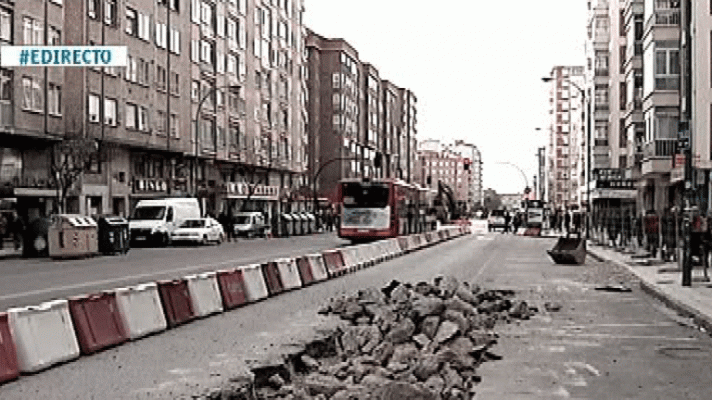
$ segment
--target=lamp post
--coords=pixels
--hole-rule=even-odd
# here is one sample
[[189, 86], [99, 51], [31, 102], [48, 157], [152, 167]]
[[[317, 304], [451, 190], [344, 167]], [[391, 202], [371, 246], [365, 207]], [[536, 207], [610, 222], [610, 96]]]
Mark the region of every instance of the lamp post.
[[[590, 235], [591, 215], [592, 206], [590, 197], [591, 189], [590, 185], [591, 177], [591, 128], [591, 116], [590, 109], [587, 104], [587, 100], [586, 91], [574, 82], [569, 79], [563, 79], [578, 90], [582, 98], [582, 103], [586, 110], [585, 134], [586, 136], [586, 211], [586, 224], [585, 239], [588, 239]], [[550, 82], [555, 78], [548, 76], [546, 77], [542, 77], [542, 82]]]
[[[216, 90], [226, 89], [238, 90], [243, 86], [239, 85], [229, 84], [231, 85], [215, 86], [210, 88], [199, 100], [195, 116], [195, 130], [196, 134], [195, 143], [195, 152], [194, 150], [195, 157], [194, 164], [193, 187], [195, 196], [197, 197], [198, 187], [197, 177], [198, 167], [198, 162], [200, 150], [199, 144], [200, 144], [201, 131], [200, 126], [200, 112], [205, 101], [209, 97], [215, 94]], [[217, 144], [215, 149], [217, 152]]]

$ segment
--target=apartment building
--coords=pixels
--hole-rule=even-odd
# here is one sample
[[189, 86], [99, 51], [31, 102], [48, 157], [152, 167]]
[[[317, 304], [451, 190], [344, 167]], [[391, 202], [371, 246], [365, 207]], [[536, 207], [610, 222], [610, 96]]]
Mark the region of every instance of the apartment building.
[[584, 182], [582, 167], [582, 158], [584, 152], [586, 122], [584, 110], [584, 94], [580, 91], [584, 90], [584, 68], [580, 66], [555, 66], [550, 73], [550, 95], [549, 99], [551, 120], [549, 126], [550, 137], [547, 149], [548, 171], [547, 192], [548, 196], [547, 201], [551, 208], [560, 210], [577, 208], [581, 206], [582, 197], [580, 189]]
[[482, 190], [481, 171], [481, 155], [477, 147], [458, 139], [452, 144], [446, 144], [437, 139], [429, 139], [418, 142], [416, 167], [414, 171], [414, 182], [435, 192], [439, 190], [439, 183], [446, 185], [451, 191], [458, 206], [466, 212], [474, 210], [482, 206], [484, 194]]
[[654, 211], [660, 215], [673, 204], [680, 204], [682, 193], [682, 162], [673, 170], [673, 158], [678, 131], [680, 96], [680, 16], [679, 1], [663, 0], [646, 0], [644, 4], [643, 17], [643, 100], [642, 108], [645, 127], [639, 196], [640, 211]]
[[[332, 201], [336, 199], [337, 184], [340, 179], [364, 177], [392, 177], [410, 182], [415, 156], [417, 98], [410, 90], [398, 87], [390, 81], [381, 78], [376, 66], [360, 60], [357, 50], [343, 39], [325, 38], [309, 30], [305, 44], [308, 57], [308, 102], [309, 118], [307, 129], [312, 140], [309, 145], [309, 174], [312, 178], [316, 175], [318, 196]], [[376, 165], [376, 155], [381, 154], [381, 166]]]
[[66, 211], [87, 214], [127, 214], [139, 199], [169, 196], [197, 196], [206, 212], [216, 214], [230, 207], [262, 210], [273, 214], [292, 206], [295, 195], [306, 183], [307, 152], [304, 29], [302, 25], [303, 0], [258, 1], [254, 0], [134, 0], [127, 2], [112, 0], [29, 0], [20, 2], [0, 1], [0, 30], [3, 44], [121, 45], [128, 47], [128, 65], [124, 68], [16, 68], [0, 71], [4, 90], [1, 109], [3, 145], [2, 154], [2, 197], [22, 198], [23, 216], [46, 215], [54, 209], [55, 192], [50, 181], [51, 146], [64, 136], [81, 136], [96, 139], [98, 154], [69, 195]]

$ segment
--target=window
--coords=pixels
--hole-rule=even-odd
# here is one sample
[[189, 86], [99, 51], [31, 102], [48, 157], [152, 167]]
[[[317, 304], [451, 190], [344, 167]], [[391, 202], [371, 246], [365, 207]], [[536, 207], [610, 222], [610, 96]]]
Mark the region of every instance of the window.
[[627, 131], [625, 125], [625, 119], [620, 119], [619, 122], [619, 148], [626, 148], [627, 146], [628, 139], [627, 138]]
[[131, 36], [137, 37], [139, 33], [139, 21], [137, 12], [133, 9], [126, 7], [126, 33]]
[[39, 111], [43, 111], [44, 105], [43, 99], [42, 82], [39, 78], [30, 76], [24, 76], [22, 81], [23, 85], [23, 102], [22, 106], [24, 110]]
[[165, 112], [161, 110], [157, 110], [156, 112], [156, 116], [155, 127], [158, 134], [164, 134], [165, 132], [166, 116]]
[[679, 50], [675, 48], [656, 48], [655, 53], [655, 89], [662, 90], [675, 90], [679, 89], [680, 60], [679, 55]]
[[156, 22], [155, 39], [155, 44], [160, 48], [166, 48], [167, 38], [167, 27], [165, 24]]
[[10, 43], [12, 42], [12, 30], [13, 26], [12, 19], [13, 21], [12, 12], [7, 10], [3, 8], [0, 8], [0, 41]]
[[170, 75], [170, 93], [174, 95], [178, 95], [179, 93], [180, 83], [179, 74], [175, 72], [171, 72]]
[[178, 115], [176, 114], [171, 114], [170, 121], [170, 126], [171, 136], [175, 138], [179, 138], [178, 121]]
[[23, 43], [27, 45], [44, 45], [43, 36], [43, 26], [42, 22], [36, 19], [28, 17], [23, 17]]
[[137, 110], [137, 106], [133, 104], [127, 102], [126, 107], [126, 127], [130, 129], [135, 129], [136, 127]]
[[234, 19], [230, 18], [226, 18], [226, 37], [228, 40], [237, 44], [238, 39], [237, 32], [237, 23]]
[[175, 54], [180, 54], [180, 33], [179, 31], [175, 29], [171, 29], [170, 47], [170, 51], [174, 53]]
[[180, 11], [180, 1], [178, 0], [157, 0], [157, 4], [165, 6], [167, 3], [171, 5], [170, 6], [171, 10], [178, 12]]
[[87, 0], [87, 12], [90, 18], [96, 19], [98, 15], [99, 9], [100, 0]]
[[137, 109], [137, 129], [141, 131], [147, 131], [148, 129], [148, 110], [147, 108], [143, 106], [139, 106]]
[[195, 23], [200, 23], [200, 17], [201, 7], [200, 9], [201, 1], [199, 0], [191, 0], [191, 21]]
[[138, 63], [136, 58], [129, 55], [127, 57], [127, 65], [125, 68], [125, 80], [132, 82], [137, 82], [138, 70]]
[[156, 74], [156, 84], [157, 88], [164, 90], [166, 89], [166, 85], [167, 81], [166, 71], [165, 67], [161, 66], [162, 65], [157, 65]]
[[5, 102], [3, 103], [11, 102], [13, 97], [13, 75], [12, 70], [8, 69], [4, 69], [0, 68], [0, 101]]
[[145, 85], [150, 85], [150, 63], [140, 58], [137, 60], [138, 74], [138, 83]]
[[90, 122], [99, 122], [100, 114], [100, 97], [97, 95], [89, 94], [88, 99], [88, 116]]
[[109, 126], [116, 126], [117, 122], [117, 103], [115, 99], [110, 99], [106, 98], [104, 101], [104, 123]]
[[48, 35], [48, 39], [49, 45], [57, 46], [62, 44], [61, 41], [61, 32], [62, 31], [57, 28], [50, 26], [49, 29]]
[[61, 93], [61, 86], [50, 82], [48, 92], [48, 101], [49, 113], [55, 115], [61, 115], [61, 100], [62, 102]]
[[151, 35], [151, 23], [150, 16], [139, 13], [138, 16], [138, 37], [146, 41], [150, 41]]
[[594, 146], [608, 146], [608, 123], [605, 121], [596, 121], [594, 131]]
[[207, 63], [212, 65], [214, 61], [213, 62], [214, 54], [213, 56], [214, 50], [213, 45], [209, 42], [201, 39], [200, 44], [200, 61]]
[[105, 0], [104, 19], [105, 24], [112, 26], [116, 25], [117, 7], [116, 0]]
[[194, 101], [199, 101], [200, 99], [200, 82], [195, 80], [192, 81], [191, 90], [191, 99]]

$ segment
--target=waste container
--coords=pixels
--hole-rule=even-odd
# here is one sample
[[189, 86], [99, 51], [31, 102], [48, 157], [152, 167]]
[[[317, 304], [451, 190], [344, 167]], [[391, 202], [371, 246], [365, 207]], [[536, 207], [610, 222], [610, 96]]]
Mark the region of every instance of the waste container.
[[301, 234], [305, 236], [308, 232], [308, 217], [307, 217], [305, 212], [300, 212], [299, 214], [301, 225]]
[[547, 251], [547, 252], [556, 264], [568, 264], [579, 265], [584, 264], [586, 255], [586, 242], [584, 238], [577, 237], [579, 238], [560, 237], [553, 249]]
[[98, 227], [95, 221], [90, 217], [72, 214], [58, 214], [51, 217], [51, 223], [48, 232], [49, 256], [55, 258], [88, 256], [98, 253]]
[[103, 216], [98, 219], [99, 250], [102, 254], [125, 254], [130, 250], [129, 229], [128, 221], [124, 218], [119, 216]]
[[23, 257], [49, 257], [48, 240], [48, 233], [51, 223], [51, 219], [48, 217], [41, 217], [30, 222], [23, 236]]
[[293, 218], [290, 214], [286, 213], [281, 214], [282, 232], [283, 236], [287, 237], [293, 235]]
[[306, 213], [306, 214], [308, 221], [308, 233], [311, 234], [316, 232], [316, 219], [313, 213]]
[[304, 233], [304, 220], [301, 214], [302, 213], [295, 212], [297, 213], [292, 213], [295, 223], [295, 235], [303, 235]]

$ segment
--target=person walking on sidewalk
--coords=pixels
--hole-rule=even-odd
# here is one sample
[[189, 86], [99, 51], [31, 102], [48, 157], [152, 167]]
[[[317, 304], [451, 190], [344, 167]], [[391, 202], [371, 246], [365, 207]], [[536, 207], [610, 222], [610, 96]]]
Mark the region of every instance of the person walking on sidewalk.
[[570, 232], [571, 222], [571, 214], [567, 211], [569, 210], [565, 210], [564, 213], [564, 229], [566, 230], [567, 236]]
[[13, 240], [15, 250], [19, 250], [21, 246], [25, 228], [24, 224], [22, 220], [18, 215], [16, 211], [13, 212], [8, 223], [8, 231]]

